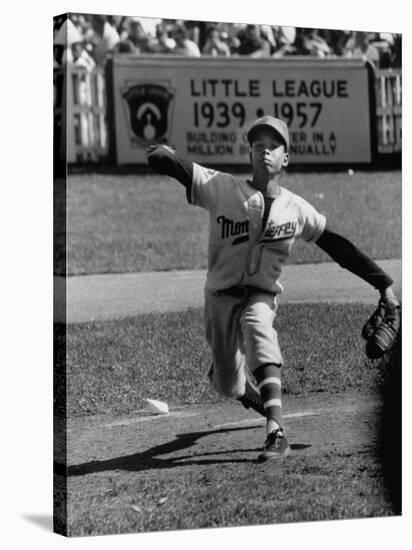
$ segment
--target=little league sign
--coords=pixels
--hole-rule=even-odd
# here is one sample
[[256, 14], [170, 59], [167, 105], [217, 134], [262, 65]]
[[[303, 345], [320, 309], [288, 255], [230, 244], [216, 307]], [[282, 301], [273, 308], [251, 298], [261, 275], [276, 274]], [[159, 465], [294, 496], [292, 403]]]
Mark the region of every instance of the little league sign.
[[283, 120], [289, 125], [291, 162], [306, 164], [339, 163], [367, 163], [371, 161], [370, 72], [366, 63], [361, 60], [307, 60], [302, 58], [274, 60], [268, 59], [247, 59], [151, 57], [135, 57], [123, 55], [113, 57], [113, 71], [114, 121], [118, 164], [146, 164], [146, 146], [155, 143], [168, 144], [190, 160], [214, 164], [249, 164], [249, 149], [246, 137], [247, 130], [253, 120], [268, 113]]

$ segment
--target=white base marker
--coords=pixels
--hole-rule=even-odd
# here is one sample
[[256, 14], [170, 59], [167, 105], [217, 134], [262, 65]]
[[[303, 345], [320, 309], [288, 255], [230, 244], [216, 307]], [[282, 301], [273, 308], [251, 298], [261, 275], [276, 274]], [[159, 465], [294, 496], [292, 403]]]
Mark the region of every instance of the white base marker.
[[150, 399], [145, 399], [148, 405], [150, 411], [154, 414], [169, 414], [169, 408], [167, 404], [167, 403], [156, 400]]

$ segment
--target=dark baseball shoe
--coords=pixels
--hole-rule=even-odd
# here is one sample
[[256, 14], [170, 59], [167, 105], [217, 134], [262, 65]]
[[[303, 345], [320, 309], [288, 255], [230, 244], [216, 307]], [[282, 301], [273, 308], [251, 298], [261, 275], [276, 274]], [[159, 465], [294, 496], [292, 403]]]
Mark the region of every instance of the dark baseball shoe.
[[249, 379], [247, 379], [245, 387], [245, 394], [237, 399], [239, 400], [246, 409], [251, 408], [263, 416], [266, 417], [265, 411], [261, 397], [259, 391]]
[[258, 456], [258, 462], [263, 462], [284, 457], [290, 454], [290, 446], [282, 428], [278, 428], [270, 433], [267, 437], [263, 448], [263, 452]]

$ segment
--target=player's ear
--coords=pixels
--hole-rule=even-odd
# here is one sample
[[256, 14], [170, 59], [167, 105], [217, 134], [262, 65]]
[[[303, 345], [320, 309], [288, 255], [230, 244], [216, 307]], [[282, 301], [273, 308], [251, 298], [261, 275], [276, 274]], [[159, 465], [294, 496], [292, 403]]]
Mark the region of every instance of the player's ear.
[[286, 151], [284, 154], [282, 165], [283, 167], [287, 167], [289, 163], [289, 155]]

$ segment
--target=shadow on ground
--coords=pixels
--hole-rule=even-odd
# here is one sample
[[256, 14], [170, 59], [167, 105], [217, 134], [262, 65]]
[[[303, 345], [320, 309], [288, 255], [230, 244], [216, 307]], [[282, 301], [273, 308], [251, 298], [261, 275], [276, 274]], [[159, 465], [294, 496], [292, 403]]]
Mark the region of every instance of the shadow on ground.
[[[67, 468], [68, 477], [86, 475], [101, 472], [121, 469], [136, 472], [160, 468], [164, 469], [192, 465], [204, 465], [230, 463], [240, 463], [255, 462], [257, 458], [232, 458], [213, 460], [214, 459], [199, 460], [198, 457], [214, 456], [245, 452], [259, 452], [262, 448], [232, 449], [225, 451], [218, 451], [168, 458], [158, 458], [159, 455], [166, 455], [192, 447], [200, 438], [211, 435], [250, 429], [255, 427], [239, 427], [178, 434], [174, 440], [154, 447], [143, 452], [101, 461], [93, 461], [76, 465], [72, 465]], [[302, 450], [311, 446], [303, 444], [291, 444], [292, 450]], [[57, 471], [60, 469], [64, 475], [64, 465], [55, 464]]]
[[40, 527], [45, 530], [49, 532], [53, 532], [53, 516], [49, 515], [34, 514], [30, 515], [31, 514], [22, 516], [23, 519]]

